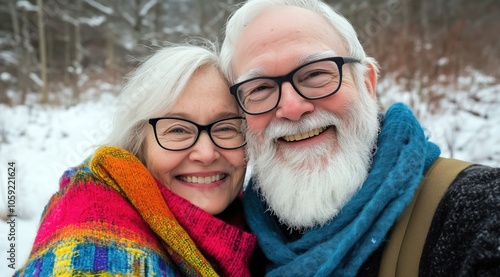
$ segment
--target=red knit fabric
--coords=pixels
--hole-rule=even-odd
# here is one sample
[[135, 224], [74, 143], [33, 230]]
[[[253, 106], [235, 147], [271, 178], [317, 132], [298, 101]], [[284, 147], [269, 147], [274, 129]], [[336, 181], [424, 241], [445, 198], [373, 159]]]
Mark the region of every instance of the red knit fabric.
[[239, 198], [229, 207], [230, 211], [225, 211], [227, 217], [222, 220], [213, 216], [173, 193], [160, 183], [158, 182], [159, 187], [171, 211], [179, 222], [184, 228], [200, 250], [209, 261], [220, 276], [250, 276], [249, 263], [250, 258], [256, 245], [256, 236], [248, 232], [244, 231], [244, 222], [242, 219], [241, 207]]
[[[119, 194], [114, 190], [109, 188], [102, 184], [95, 182], [88, 181], [75, 184], [63, 194], [56, 194], [50, 202], [58, 205], [48, 205], [49, 209], [45, 212], [42, 221], [48, 224], [41, 224], [34, 242], [34, 247], [33, 252], [46, 247], [50, 242], [62, 240], [67, 236], [67, 232], [76, 232], [88, 226], [89, 229], [93, 229], [97, 233], [106, 230], [115, 230], [120, 234], [115, 236], [138, 241], [143, 245], [147, 245], [160, 252], [161, 246], [156, 239], [151, 234], [151, 230], [147, 224], [125, 198]], [[98, 228], [96, 222], [103, 223]], [[115, 233], [111, 232], [108, 236]], [[53, 210], [54, 207], [58, 209]]]

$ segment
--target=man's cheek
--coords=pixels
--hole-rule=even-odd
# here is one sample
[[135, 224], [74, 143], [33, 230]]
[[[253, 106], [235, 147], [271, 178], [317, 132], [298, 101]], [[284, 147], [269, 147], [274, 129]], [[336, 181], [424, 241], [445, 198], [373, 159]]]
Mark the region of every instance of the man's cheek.
[[259, 137], [263, 137], [265, 130], [270, 122], [272, 117], [265, 114], [263, 115], [258, 115], [254, 116], [250, 115], [246, 115], [247, 124], [247, 128], [252, 132], [256, 134], [259, 134]]

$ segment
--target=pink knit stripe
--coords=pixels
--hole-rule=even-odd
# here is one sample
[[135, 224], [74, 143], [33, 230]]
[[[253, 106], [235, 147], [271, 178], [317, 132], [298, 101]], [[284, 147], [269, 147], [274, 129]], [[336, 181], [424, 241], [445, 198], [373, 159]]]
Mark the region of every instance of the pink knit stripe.
[[241, 228], [229, 224], [211, 215], [182, 198], [174, 194], [158, 182], [158, 185], [166, 201], [179, 222], [186, 230], [196, 244], [209, 259], [213, 264], [217, 264], [218, 272], [221, 276], [249, 276], [248, 264], [251, 256], [256, 245], [256, 238], [253, 234], [246, 232]]
[[[92, 225], [101, 222], [117, 229], [121, 228], [130, 230], [131, 234], [135, 233], [138, 237], [151, 238], [151, 232], [149, 227], [142, 219], [135, 209], [116, 191], [96, 182], [93, 182], [82, 182], [77, 184], [73, 184], [71, 190], [66, 190], [60, 198], [55, 201], [51, 202], [43, 219], [44, 223], [41, 225], [35, 240], [35, 245], [42, 244], [48, 241], [65, 226], [84, 226], [87, 224]], [[50, 224], [53, 222], [58, 224]]]

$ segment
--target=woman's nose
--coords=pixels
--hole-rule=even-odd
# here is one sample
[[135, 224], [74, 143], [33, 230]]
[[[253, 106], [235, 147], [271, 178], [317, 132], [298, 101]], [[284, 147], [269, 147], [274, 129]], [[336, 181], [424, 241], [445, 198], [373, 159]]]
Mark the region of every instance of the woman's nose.
[[191, 152], [189, 158], [194, 161], [200, 162], [203, 164], [207, 165], [212, 163], [220, 157], [219, 149], [212, 141], [206, 131], [202, 131], [197, 141], [190, 150]]

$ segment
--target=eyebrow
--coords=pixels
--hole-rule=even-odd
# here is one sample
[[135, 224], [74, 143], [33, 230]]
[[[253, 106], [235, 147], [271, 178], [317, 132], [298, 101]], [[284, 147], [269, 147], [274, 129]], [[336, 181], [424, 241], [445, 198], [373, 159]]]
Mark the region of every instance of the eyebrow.
[[[337, 56], [336, 52], [332, 50], [327, 50], [329, 51], [317, 52], [315, 53], [302, 55], [297, 61], [297, 66], [295, 67], [298, 67], [304, 64], [325, 58]], [[266, 70], [262, 67], [257, 67], [251, 69], [240, 76], [240, 77], [236, 79], [235, 83], [239, 83], [243, 81], [258, 77], [262, 77], [266, 76]]]
[[[241, 114], [237, 112], [233, 112], [221, 111], [214, 114], [213, 113], [215, 119], [214, 120], [239, 116], [241, 116]], [[161, 116], [164, 117], [175, 117], [187, 119], [194, 121], [191, 115], [187, 113], [181, 112], [177, 112], [179, 113], [167, 113]]]
[[237, 78], [235, 83], [237, 83], [254, 78], [263, 76], [265, 71], [264, 68], [260, 67], [256, 68], [253, 68], [250, 70], [241, 75], [239, 78]]
[[298, 59], [299, 62], [297, 67], [298, 67], [304, 64], [318, 60], [325, 58], [333, 57], [337, 56], [337, 53], [336, 52], [332, 50], [327, 50], [329, 51], [318, 52], [304, 55]]

